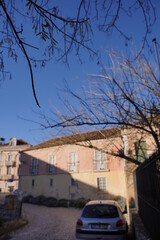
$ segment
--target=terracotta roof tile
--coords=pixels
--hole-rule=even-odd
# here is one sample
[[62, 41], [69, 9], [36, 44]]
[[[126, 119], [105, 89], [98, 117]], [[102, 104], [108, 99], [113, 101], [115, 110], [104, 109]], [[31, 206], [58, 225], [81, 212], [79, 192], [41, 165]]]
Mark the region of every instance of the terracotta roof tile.
[[77, 142], [89, 141], [94, 140], [98, 140], [107, 138], [111, 138], [120, 136], [120, 128], [113, 128], [109, 129], [101, 130], [96, 131], [83, 133], [66, 136], [64, 136], [52, 139], [45, 142], [43, 142], [37, 145], [31, 147], [25, 150], [26, 151], [34, 150], [44, 148], [48, 148], [50, 147], [64, 145], [69, 144], [73, 144]]

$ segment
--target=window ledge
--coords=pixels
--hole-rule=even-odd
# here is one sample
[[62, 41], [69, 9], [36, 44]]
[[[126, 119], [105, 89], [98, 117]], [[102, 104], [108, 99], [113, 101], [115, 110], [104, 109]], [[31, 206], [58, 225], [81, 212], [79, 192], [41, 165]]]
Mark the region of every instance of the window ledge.
[[109, 172], [111, 170], [109, 169], [94, 169], [94, 172]]

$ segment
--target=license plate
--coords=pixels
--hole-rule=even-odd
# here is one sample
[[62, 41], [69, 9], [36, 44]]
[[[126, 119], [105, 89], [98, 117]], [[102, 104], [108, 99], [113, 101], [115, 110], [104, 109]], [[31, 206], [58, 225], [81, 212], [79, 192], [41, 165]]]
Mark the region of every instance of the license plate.
[[108, 224], [91, 224], [91, 228], [94, 229], [108, 229]]

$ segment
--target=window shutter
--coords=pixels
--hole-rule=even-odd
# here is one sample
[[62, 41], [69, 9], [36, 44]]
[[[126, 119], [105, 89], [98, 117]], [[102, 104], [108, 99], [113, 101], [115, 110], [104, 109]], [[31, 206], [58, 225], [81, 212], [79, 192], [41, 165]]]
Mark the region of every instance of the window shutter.
[[136, 159], [141, 162], [143, 162], [147, 157], [147, 146], [146, 141], [137, 141], [135, 144], [135, 149]]
[[75, 171], [73, 172], [77, 171], [77, 157], [76, 152], [73, 152], [69, 153], [69, 171]]

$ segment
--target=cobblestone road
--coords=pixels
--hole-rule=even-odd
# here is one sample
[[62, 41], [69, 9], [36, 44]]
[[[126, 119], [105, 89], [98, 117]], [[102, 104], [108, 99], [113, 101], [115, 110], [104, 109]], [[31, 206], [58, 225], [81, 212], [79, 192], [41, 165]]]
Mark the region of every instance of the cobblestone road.
[[[23, 204], [22, 212], [23, 218], [28, 220], [29, 223], [25, 226], [1, 238], [0, 239], [5, 240], [75, 240], [75, 225], [78, 218], [81, 212], [81, 210], [72, 208], [51, 208], [29, 204]], [[127, 240], [133, 240], [133, 236], [130, 230], [128, 235]]]
[[23, 217], [29, 221], [28, 225], [10, 234], [10, 239], [15, 240], [75, 240], [75, 226], [77, 219], [79, 216], [81, 212], [82, 211], [77, 209], [71, 208], [49, 208], [47, 207], [28, 204], [23, 204], [23, 210], [22, 208], [23, 213]]

